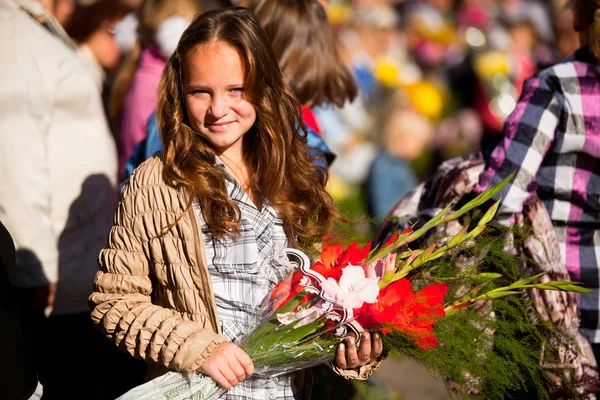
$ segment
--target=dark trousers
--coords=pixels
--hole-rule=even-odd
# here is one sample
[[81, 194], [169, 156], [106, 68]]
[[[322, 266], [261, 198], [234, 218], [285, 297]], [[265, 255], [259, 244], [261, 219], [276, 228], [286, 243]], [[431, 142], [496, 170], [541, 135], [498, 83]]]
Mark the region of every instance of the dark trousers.
[[95, 328], [91, 322], [89, 313], [70, 315], [45, 317], [40, 315], [32, 318], [36, 345], [36, 359], [39, 379], [44, 389], [43, 400], [66, 399], [82, 399], [113, 400], [128, 390], [143, 383], [146, 367], [145, 362], [138, 360], [121, 351]]

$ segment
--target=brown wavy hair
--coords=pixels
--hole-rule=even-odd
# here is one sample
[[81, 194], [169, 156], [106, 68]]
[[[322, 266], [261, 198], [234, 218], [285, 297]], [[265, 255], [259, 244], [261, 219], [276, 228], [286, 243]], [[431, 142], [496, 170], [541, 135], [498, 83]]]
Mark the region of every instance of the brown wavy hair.
[[257, 115], [256, 123], [244, 136], [244, 159], [251, 174], [250, 186], [276, 209], [283, 221], [290, 243], [308, 248], [317, 243], [328, 230], [337, 212], [330, 196], [325, 189], [327, 174], [325, 170], [314, 165], [307, 146], [303, 124], [299, 112], [299, 103], [286, 83], [265, 33], [251, 13], [242, 7], [208, 12], [198, 17], [183, 34], [175, 52], [168, 62], [161, 80], [158, 99], [157, 117], [164, 148], [164, 180], [170, 184], [185, 188], [190, 195], [190, 206], [194, 195], [198, 197], [205, 220], [214, 237], [230, 236], [239, 233], [240, 210], [228, 196], [223, 169], [216, 165], [216, 153], [210, 143], [192, 130], [188, 121], [183, 90], [183, 64], [190, 53], [205, 44], [223, 42], [235, 49], [242, 60], [245, 76], [244, 86], [246, 99], [255, 107]]
[[358, 90], [351, 73], [340, 56], [335, 37], [324, 8], [315, 0], [252, 0], [248, 7], [258, 19], [270, 40], [282, 71], [300, 102], [308, 107], [312, 107], [324, 104], [333, 104], [342, 107], [346, 101], [351, 101], [356, 97]]

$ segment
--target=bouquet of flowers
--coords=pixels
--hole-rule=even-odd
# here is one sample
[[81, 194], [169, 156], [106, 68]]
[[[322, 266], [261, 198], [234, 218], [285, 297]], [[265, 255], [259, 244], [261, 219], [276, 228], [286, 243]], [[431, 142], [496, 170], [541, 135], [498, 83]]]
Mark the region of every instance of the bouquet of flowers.
[[[277, 375], [333, 361], [338, 344], [352, 333], [359, 340], [362, 331], [381, 332], [385, 351], [413, 357], [435, 372], [451, 380], [460, 390], [476, 387], [492, 397], [533, 384], [537, 390], [543, 392], [544, 384], [538, 365], [541, 348], [548, 343], [535, 329], [525, 313], [526, 300], [518, 296], [525, 288], [588, 292], [577, 283], [557, 281], [535, 283], [539, 275], [508, 281], [500, 273], [481, 270], [481, 263], [473, 265], [458, 265], [450, 260], [458, 251], [483, 251], [475, 243], [495, 214], [499, 203], [494, 204], [478, 218], [472, 229], [467, 226], [451, 238], [443, 238], [424, 249], [410, 249], [408, 245], [436, 226], [464, 216], [485, 203], [504, 186], [508, 180], [487, 190], [449, 216], [447, 208], [418, 229], [409, 228], [401, 233], [397, 232], [385, 245], [372, 249], [370, 244], [361, 247], [353, 243], [345, 249], [340, 243], [324, 247], [318, 260], [312, 264], [304, 253], [295, 249], [286, 249], [286, 257], [275, 259], [276, 263], [292, 263], [296, 268], [288, 278], [278, 284], [264, 302], [264, 318], [240, 345], [253, 361], [256, 374]], [[172, 372], [128, 392], [120, 399], [216, 399], [224, 391], [209, 377], [201, 375], [185, 375]], [[484, 245], [488, 256], [493, 255], [494, 246]], [[506, 264], [511, 264], [510, 257], [504, 257]]]

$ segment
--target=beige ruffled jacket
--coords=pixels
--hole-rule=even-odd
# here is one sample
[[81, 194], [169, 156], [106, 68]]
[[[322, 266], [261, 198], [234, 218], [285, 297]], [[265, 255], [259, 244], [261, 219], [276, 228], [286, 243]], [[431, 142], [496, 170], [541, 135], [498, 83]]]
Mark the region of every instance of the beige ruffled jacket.
[[[204, 245], [200, 237], [196, 218], [191, 207], [187, 209], [188, 199], [185, 193], [166, 184], [162, 178], [163, 162], [156, 155], [138, 167], [124, 187], [108, 240], [108, 246], [99, 255], [100, 270], [95, 277], [94, 292], [90, 297], [93, 323], [119, 347], [137, 358], [146, 360], [150, 365], [149, 378], [154, 378], [169, 370], [195, 372], [217, 345], [227, 340], [221, 334], [211, 282], [207, 266]], [[355, 370], [341, 370], [333, 367], [337, 373], [348, 378], [365, 379], [379, 366], [378, 361]], [[176, 226], [165, 229], [183, 214]]]

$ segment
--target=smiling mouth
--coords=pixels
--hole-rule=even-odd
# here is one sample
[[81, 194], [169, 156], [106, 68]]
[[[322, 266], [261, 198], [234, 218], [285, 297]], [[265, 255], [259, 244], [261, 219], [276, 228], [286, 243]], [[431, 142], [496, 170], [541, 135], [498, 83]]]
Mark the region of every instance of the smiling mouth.
[[229, 121], [225, 122], [213, 123], [206, 124], [210, 127], [222, 127], [227, 126], [233, 123], [235, 121]]
[[235, 121], [230, 121], [228, 122], [222, 122], [210, 124], [207, 124], [207, 128], [208, 130], [216, 133], [219, 132], [226, 132], [234, 122]]

